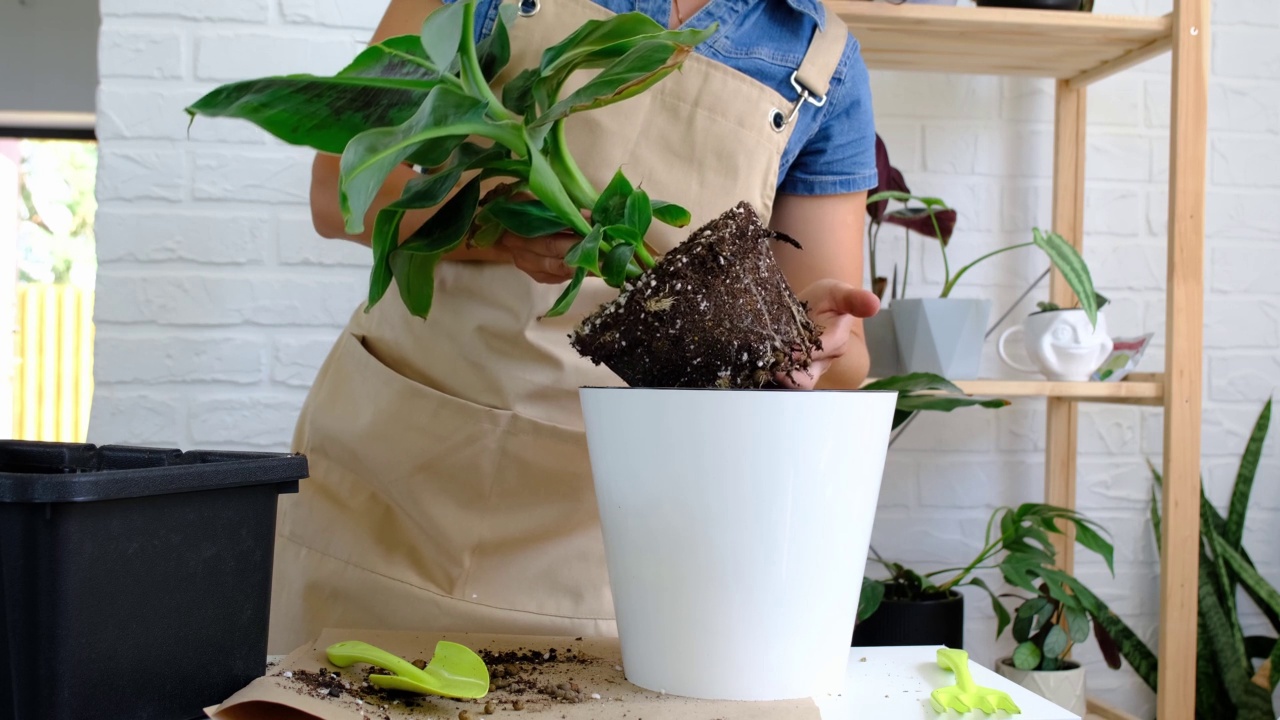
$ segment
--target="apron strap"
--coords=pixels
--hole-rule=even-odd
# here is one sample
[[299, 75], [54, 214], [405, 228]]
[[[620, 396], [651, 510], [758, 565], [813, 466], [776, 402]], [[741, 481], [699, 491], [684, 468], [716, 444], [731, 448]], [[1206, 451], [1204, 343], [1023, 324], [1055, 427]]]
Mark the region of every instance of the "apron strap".
[[792, 83], [802, 99], [818, 106], [824, 104], [831, 79], [843, 54], [848, 35], [847, 26], [837, 17], [834, 23], [825, 3], [818, 3], [824, 14], [824, 22], [819, 24], [800, 66], [792, 76]]

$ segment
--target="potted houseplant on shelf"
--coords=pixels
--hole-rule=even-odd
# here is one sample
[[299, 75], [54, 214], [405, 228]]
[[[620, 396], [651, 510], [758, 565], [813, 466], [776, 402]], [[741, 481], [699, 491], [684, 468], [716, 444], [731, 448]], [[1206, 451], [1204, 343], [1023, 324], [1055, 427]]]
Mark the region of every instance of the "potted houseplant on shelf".
[[[393, 284], [407, 312], [426, 318], [433, 307], [435, 265], [456, 247], [491, 245], [504, 231], [531, 237], [569, 229], [580, 238], [564, 259], [576, 272], [542, 317], [581, 316], [566, 341], [585, 357], [614, 371], [626, 386], [581, 388], [580, 394], [627, 677], [639, 686], [681, 695], [747, 700], [806, 697], [842, 687], [848, 654], [841, 638], [855, 618], [861, 576], [830, 572], [832, 566], [863, 566], [890, 433], [896, 418], [932, 404], [994, 402], [915, 393], [882, 386], [865, 391], [765, 392], [777, 376], [806, 370], [821, 333], [776, 266], [771, 244], [794, 241], [769, 230], [745, 202], [702, 219], [637, 187], [620, 171], [590, 178], [569, 153], [566, 121], [574, 115], [624, 102], [665, 79], [712, 30], [670, 31], [640, 13], [623, 13], [577, 27], [524, 68], [505, 71], [513, 56], [506, 30], [519, 20], [513, 6], [504, 4], [492, 35], [474, 43], [474, 2], [463, 0], [432, 12], [418, 35], [389, 38], [366, 49], [334, 77], [296, 75], [240, 81], [216, 88], [187, 109], [191, 115], [244, 118], [286, 142], [341, 156], [340, 203], [349, 232], [360, 232], [375, 194], [393, 168], [404, 162], [427, 169], [374, 218], [368, 309], [380, 302]], [[645, 238], [656, 225], [697, 228], [694, 237], [659, 257]], [[398, 241], [405, 211], [430, 208], [436, 211], [408, 240]], [[582, 310], [579, 293], [586, 285], [617, 290], [613, 300]], [[563, 93], [567, 78], [596, 71], [571, 93]], [[793, 437], [807, 438], [803, 451], [785, 445]], [[742, 291], [761, 302], [735, 303]], [[636, 453], [638, 442], [662, 452]], [[775, 662], [751, 662], [763, 653]]]
[[1007, 579], [1030, 568], [1053, 562], [1053, 551], [1050, 534], [1061, 534], [1067, 524], [1076, 527], [1078, 541], [1101, 554], [1110, 561], [1111, 547], [1094, 529], [1094, 523], [1074, 511], [1045, 504], [1026, 503], [1016, 508], [996, 508], [986, 526], [983, 548], [967, 565], [928, 572], [918, 572], [899, 563], [884, 561], [877, 553], [874, 558], [890, 573], [886, 579], [865, 579], [852, 644], [862, 646], [939, 644], [957, 648], [963, 648], [963, 598], [958, 589], [969, 585], [987, 592], [998, 620], [998, 632], [1002, 632], [1010, 620], [1010, 615], [994, 591], [977, 572], [998, 568]]
[[[1105, 314], [1101, 310], [1109, 302], [1107, 298], [1095, 292], [1097, 312], [1091, 320], [1086, 310], [1080, 307], [1063, 308], [1052, 302], [1038, 302], [1036, 310], [1016, 326], [1008, 328], [1000, 337], [997, 344], [998, 354], [1007, 365], [1021, 371], [1041, 374], [1051, 380], [1079, 382], [1087, 381], [1112, 352], [1114, 343], [1108, 332]], [[1019, 332], [1023, 337], [1023, 347], [1032, 364], [1027, 366], [1010, 357], [1006, 349], [1006, 342]]]
[[[1199, 584], [1195, 716], [1197, 720], [1274, 720], [1273, 698], [1280, 681], [1280, 593], [1275, 583], [1264, 577], [1243, 544], [1245, 520], [1270, 424], [1272, 404], [1270, 398], [1259, 412], [1241, 457], [1225, 515], [1209, 501], [1202, 488], [1199, 536]], [[1154, 652], [1119, 620], [1112, 617], [1110, 631], [1119, 641], [1118, 650], [1153, 692], [1157, 689], [1158, 659]], [[1161, 473], [1153, 466], [1151, 517], [1156, 542], [1161, 543], [1162, 512], [1156, 490], [1163, 484]], [[1265, 633], [1247, 634], [1250, 623], [1242, 614], [1248, 610], [1238, 593], [1241, 589], [1270, 627]]]
[[[1091, 625], [1098, 644], [1110, 668], [1119, 669], [1120, 660], [1115, 641], [1101, 624], [1099, 619], [1114, 617], [1113, 613], [1075, 577], [1053, 566], [1056, 556], [1052, 545], [1033, 549], [1022, 557], [1001, 566], [1002, 576], [1017, 588], [1032, 593], [1029, 598], [1012, 593], [1000, 597], [1019, 599], [1010, 622], [1008, 614], [999, 615], [998, 638], [1008, 626], [1017, 645], [1011, 656], [996, 661], [996, 671], [1060, 706], [1083, 716], [1086, 711], [1086, 684], [1084, 667], [1069, 658], [1071, 647], [1089, 640]], [[1102, 556], [1114, 576], [1113, 547], [1089, 525], [1077, 525], [1077, 537], [1081, 544]]]
[[[1056, 233], [1033, 229], [1032, 240], [988, 252], [953, 273], [947, 252], [957, 219], [956, 211], [939, 198], [913, 195], [901, 173], [891, 165], [883, 141], [877, 138], [877, 165], [880, 183], [867, 200], [869, 221], [868, 257], [873, 289], [884, 302], [886, 290], [889, 296], [886, 309], [864, 324], [872, 366], [872, 375], [923, 372], [935, 373], [952, 379], [972, 379], [978, 376], [990, 307], [989, 299], [951, 297], [957, 283], [970, 269], [999, 254], [1026, 247], [1040, 247], [1075, 292], [1090, 323], [1095, 324], [1098, 298], [1087, 266], [1072, 245]], [[943, 263], [943, 286], [937, 298], [907, 298], [907, 282], [910, 266], [910, 236], [912, 232], [937, 240]], [[898, 288], [898, 273], [895, 265], [892, 282], [880, 273], [877, 261], [881, 229], [887, 224], [902, 227], [905, 236], [902, 290]], [[890, 209], [889, 202], [902, 202], [902, 207]]]

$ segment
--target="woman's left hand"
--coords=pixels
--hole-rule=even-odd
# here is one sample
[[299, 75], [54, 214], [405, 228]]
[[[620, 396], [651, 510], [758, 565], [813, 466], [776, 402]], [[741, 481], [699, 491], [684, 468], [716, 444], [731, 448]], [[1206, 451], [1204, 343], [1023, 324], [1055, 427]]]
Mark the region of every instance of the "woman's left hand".
[[850, 351], [858, 339], [852, 335], [855, 320], [872, 317], [878, 312], [880, 304], [878, 297], [870, 291], [856, 288], [846, 283], [831, 279], [816, 281], [797, 296], [807, 304], [809, 317], [824, 330], [821, 338], [822, 348], [812, 355], [812, 363], [807, 371], [797, 371], [788, 375], [778, 374], [775, 380], [782, 386], [793, 389], [813, 389], [827, 370]]

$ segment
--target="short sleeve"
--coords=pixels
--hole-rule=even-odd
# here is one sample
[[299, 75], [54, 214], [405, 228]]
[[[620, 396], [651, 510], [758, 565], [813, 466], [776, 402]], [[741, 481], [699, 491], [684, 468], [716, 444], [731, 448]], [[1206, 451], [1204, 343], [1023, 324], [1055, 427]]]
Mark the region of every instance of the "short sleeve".
[[799, 195], [822, 195], [850, 193], [873, 189], [879, 183], [875, 154], [875, 123], [868, 71], [855, 38], [850, 36], [846, 50], [848, 57], [843, 76], [838, 83], [833, 83], [816, 130], [800, 149], [779, 186], [779, 193]]

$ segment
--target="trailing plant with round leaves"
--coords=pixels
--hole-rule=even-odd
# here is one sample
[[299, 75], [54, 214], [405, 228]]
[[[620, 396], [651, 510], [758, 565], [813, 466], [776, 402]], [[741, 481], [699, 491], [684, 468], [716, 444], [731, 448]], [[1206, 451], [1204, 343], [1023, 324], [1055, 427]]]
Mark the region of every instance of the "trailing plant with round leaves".
[[[1112, 568], [1114, 551], [1097, 524], [1075, 511], [1047, 504], [1027, 503], [1014, 508], [997, 508], [990, 517], [986, 526], [983, 549], [967, 565], [923, 573], [908, 568], [898, 563], [888, 563], [875, 554], [874, 558], [889, 570], [891, 576], [884, 580], [863, 579], [863, 592], [871, 592], [866, 601], [860, 601], [859, 621], [871, 616], [890, 589], [899, 600], [918, 601], [941, 598], [956, 588], [968, 586], [978, 587], [989, 595], [997, 623], [997, 638], [1014, 620], [995, 591], [976, 573], [983, 570], [999, 570], [1006, 581], [1015, 587], [1038, 593], [1035, 583], [1064, 585], [1068, 584], [1093, 598], [1073, 577], [1054, 568], [1055, 552], [1050, 536], [1063, 534], [1065, 526], [1075, 527], [1077, 542], [1098, 553]], [[1047, 596], [1069, 605], [1077, 605], [1076, 601], [1064, 599], [1062, 592], [1055, 590]]]
[[[374, 258], [367, 307], [375, 306], [395, 279], [403, 301], [412, 314], [426, 318], [432, 306], [435, 268], [442, 257], [463, 245], [486, 248], [506, 231], [529, 238], [569, 229], [582, 237], [564, 259], [576, 272], [547, 315], [561, 315], [570, 307], [587, 275], [599, 276], [615, 289], [656, 263], [643, 238], [653, 220], [681, 228], [691, 221], [687, 209], [650, 198], [618, 172], [603, 191], [593, 187], [568, 151], [563, 123], [569, 115], [615, 104], [642, 93], [679, 68], [692, 50], [716, 29], [669, 30], [640, 12], [625, 13], [585, 23], [542, 54], [540, 64], [517, 73], [497, 97], [490, 85], [510, 61], [509, 28], [516, 19], [517, 7], [503, 3], [492, 34], [475, 43], [475, 0], [459, 0], [430, 13], [418, 35], [395, 36], [370, 46], [334, 76], [288, 75], [235, 82], [215, 88], [187, 108], [188, 115], [246, 119], [287, 143], [341, 156], [338, 200], [348, 233], [360, 233], [377, 192], [395, 168], [407, 163], [427, 170], [404, 187], [401, 197], [376, 213], [371, 234]], [[434, 215], [401, 244], [401, 223], [407, 211], [438, 207]], [[561, 98], [566, 80], [577, 70], [599, 70], [586, 84]], [[482, 194], [481, 183], [502, 180], [492, 191]]]

